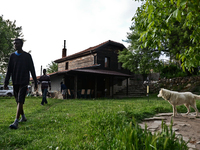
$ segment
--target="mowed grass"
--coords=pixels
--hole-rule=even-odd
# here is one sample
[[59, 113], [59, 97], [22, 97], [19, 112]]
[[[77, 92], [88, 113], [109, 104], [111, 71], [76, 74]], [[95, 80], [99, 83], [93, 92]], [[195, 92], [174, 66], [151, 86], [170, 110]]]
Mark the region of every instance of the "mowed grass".
[[[9, 150], [20, 149], [61, 149], [129, 149], [126, 142], [123, 141], [124, 135], [128, 131], [127, 127], [136, 126], [136, 122], [141, 122], [142, 119], [153, 116], [157, 113], [172, 112], [172, 108], [169, 103], [153, 95], [149, 99], [146, 97], [142, 98], [120, 99], [98, 99], [94, 100], [78, 99], [72, 99], [64, 100], [48, 98], [48, 105], [40, 106], [41, 98], [26, 98], [24, 108], [25, 114], [27, 118], [27, 122], [21, 123], [20, 122], [17, 130], [13, 130], [9, 129], [9, 125], [14, 121], [16, 113], [16, 104], [14, 98], [8, 98], [0, 97], [0, 149], [4, 150], [11, 149]], [[186, 108], [183, 106], [178, 106], [178, 112], [187, 112]], [[200, 102], [197, 101], [197, 106], [200, 110]]]

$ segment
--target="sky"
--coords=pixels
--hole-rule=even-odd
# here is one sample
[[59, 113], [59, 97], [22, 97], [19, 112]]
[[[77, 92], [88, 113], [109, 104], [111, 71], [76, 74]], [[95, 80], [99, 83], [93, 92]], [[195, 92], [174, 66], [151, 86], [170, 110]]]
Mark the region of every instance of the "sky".
[[16, 21], [16, 25], [22, 27], [23, 38], [27, 41], [24, 42], [23, 50], [27, 52], [31, 50], [31, 54], [33, 59], [37, 76], [40, 75], [41, 66], [44, 68], [53, 61], [62, 58], [62, 50], [64, 46], [64, 40], [66, 40], [67, 56], [68, 56], [109, 40], [115, 41], [124, 44], [127, 48], [128, 43], [124, 42], [127, 38], [127, 33], [130, 32], [130, 28], [132, 23], [131, 19], [135, 15], [137, 8], [141, 6], [141, 2], [137, 2], [134, 0], [55, 0], [36, 0], [32, 1], [24, 0], [2, 0], [0, 7], [0, 15], [3, 15], [3, 19], [6, 20]]

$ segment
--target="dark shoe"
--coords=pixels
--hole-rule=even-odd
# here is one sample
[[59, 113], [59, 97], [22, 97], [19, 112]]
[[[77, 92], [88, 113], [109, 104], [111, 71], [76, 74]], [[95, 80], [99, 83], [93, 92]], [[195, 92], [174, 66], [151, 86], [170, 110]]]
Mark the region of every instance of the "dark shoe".
[[17, 129], [18, 128], [18, 124], [16, 123], [14, 123], [9, 126], [11, 129]]
[[22, 119], [18, 122], [26, 122], [28, 120], [25, 118], [20, 118]]
[[43, 106], [44, 106], [44, 104], [40, 104]]

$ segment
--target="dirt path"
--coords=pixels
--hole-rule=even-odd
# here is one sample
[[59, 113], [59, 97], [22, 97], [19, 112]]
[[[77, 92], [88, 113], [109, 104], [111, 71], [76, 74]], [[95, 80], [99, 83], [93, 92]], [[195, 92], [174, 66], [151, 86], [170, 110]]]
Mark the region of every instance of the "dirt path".
[[161, 124], [163, 119], [167, 125], [170, 125], [171, 123], [171, 118], [173, 119], [173, 130], [175, 131], [176, 135], [182, 135], [184, 140], [186, 141], [190, 140], [189, 144], [188, 142], [188, 146], [191, 150], [195, 149], [200, 150], [200, 118], [197, 118], [193, 115], [195, 115], [195, 113], [191, 113], [188, 115], [182, 114], [178, 114], [178, 116], [174, 117], [170, 117], [172, 116], [172, 113], [164, 113], [160, 114], [157, 114], [155, 117], [151, 118], [146, 118], [143, 123], [140, 124], [143, 129], [145, 126], [145, 122], [147, 125], [149, 130], [152, 132], [160, 131], [161, 129]]

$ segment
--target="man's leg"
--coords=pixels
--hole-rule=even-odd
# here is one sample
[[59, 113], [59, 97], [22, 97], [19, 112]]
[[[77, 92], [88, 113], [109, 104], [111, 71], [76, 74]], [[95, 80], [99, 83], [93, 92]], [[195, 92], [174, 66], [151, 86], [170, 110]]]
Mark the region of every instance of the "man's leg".
[[[17, 109], [16, 118], [13, 124], [10, 125], [10, 128], [15, 129], [17, 129], [18, 125], [18, 122], [22, 122], [27, 121], [27, 119], [25, 117], [23, 109], [23, 103], [18, 103], [17, 105]], [[22, 119], [19, 121], [20, 115], [22, 116]]]
[[21, 114], [21, 120], [18, 122], [26, 122], [27, 120], [24, 113], [23, 107], [23, 103], [18, 103], [17, 110], [16, 118], [20, 119], [19, 118]]
[[23, 107], [23, 103], [18, 103], [17, 108], [16, 120], [17, 119], [19, 119], [20, 115], [24, 115]]
[[[14, 95], [17, 105], [17, 111], [18, 113], [18, 98], [20, 97], [18, 97], [20, 86], [18, 85], [13, 85], [13, 91]], [[11, 129], [17, 129], [18, 125], [18, 123], [19, 119], [18, 121], [19, 117], [17, 120], [17, 117], [16, 118], [14, 122], [14, 123], [9, 126]], [[18, 115], [17, 114], [16, 112], [16, 116]]]
[[67, 99], [67, 89], [65, 89], [65, 99]]
[[65, 90], [63, 90], [63, 99], [65, 99]]
[[17, 108], [17, 112], [16, 117], [18, 120], [21, 114], [21, 120], [18, 122], [23, 122], [27, 121], [27, 120], [24, 113], [23, 107], [25, 100], [25, 98], [27, 94], [27, 86], [25, 85], [24, 87], [24, 85], [20, 87], [19, 96], [19, 100]]
[[17, 109], [16, 118], [14, 122], [14, 123], [9, 126], [12, 129], [16, 129], [18, 128], [18, 124], [20, 115], [22, 115], [22, 119], [19, 121], [22, 122], [27, 120], [24, 114], [23, 107], [24, 101], [25, 103], [25, 99], [27, 88], [27, 86], [17, 85], [16, 85], [12, 87], [14, 87], [14, 93], [17, 104]]
[[47, 89], [44, 89], [44, 102], [47, 104], [48, 103], [46, 97], [47, 93]]
[[22, 112], [23, 104], [19, 103], [17, 105], [17, 109], [16, 118], [14, 122], [14, 123], [9, 126], [11, 129], [17, 129], [18, 128], [18, 124], [20, 115]]
[[65, 90], [65, 99], [67, 99], [67, 90]]
[[44, 105], [44, 100], [45, 102], [44, 97], [44, 89], [42, 89], [42, 100], [41, 105]]
[[63, 100], [64, 98], [64, 90], [60, 91], [62, 92]]

